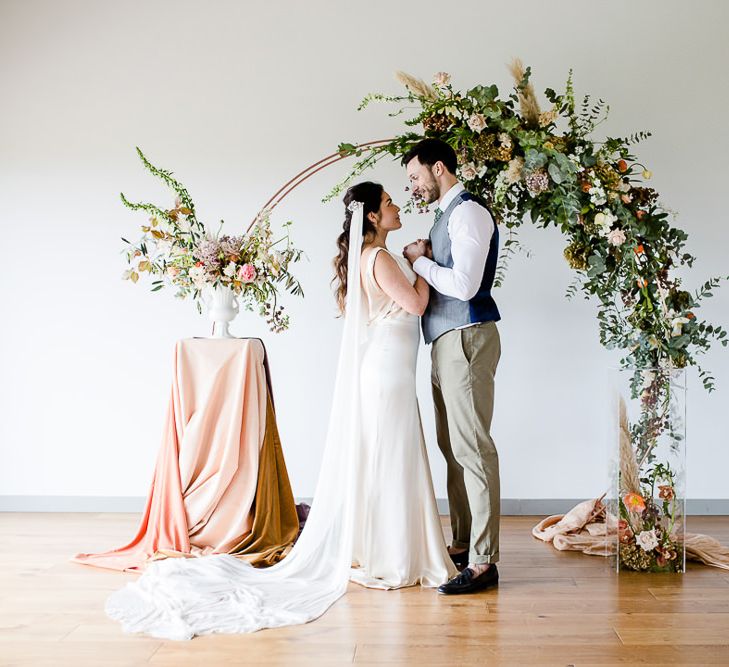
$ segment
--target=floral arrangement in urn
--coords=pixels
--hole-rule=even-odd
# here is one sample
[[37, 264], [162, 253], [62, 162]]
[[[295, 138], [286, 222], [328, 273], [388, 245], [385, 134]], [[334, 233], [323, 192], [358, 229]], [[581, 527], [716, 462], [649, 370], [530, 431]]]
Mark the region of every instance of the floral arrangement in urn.
[[152, 283], [152, 292], [167, 286], [174, 288], [178, 298], [192, 297], [201, 313], [200, 301], [205, 299], [206, 292], [226, 287], [249, 310], [257, 309], [275, 333], [289, 328], [289, 318], [278, 301], [281, 288], [296, 296], [303, 296], [301, 285], [290, 272], [290, 265], [300, 260], [303, 253], [292, 245], [289, 230], [291, 222], [285, 223], [283, 237], [274, 240], [269, 209], [259, 213], [249, 231], [242, 235], [212, 235], [197, 218], [194, 203], [186, 189], [166, 171], [151, 164], [138, 147], [137, 152], [147, 171], [158, 177], [177, 194], [174, 206], [168, 209], [149, 203], [132, 203], [121, 193], [123, 204], [133, 210], [143, 210], [151, 216], [141, 228], [142, 236], [135, 244], [122, 237], [127, 246], [125, 253], [129, 266], [122, 277], [136, 283], [144, 272], [156, 278]]
[[668, 465], [658, 463], [651, 468], [646, 477], [641, 478], [640, 492], [628, 492], [619, 499], [620, 515], [618, 522], [619, 552], [620, 568], [637, 571], [666, 572], [682, 572], [685, 568], [683, 546], [679, 543], [682, 536], [681, 524], [683, 519], [675, 489], [676, 483], [674, 473]]

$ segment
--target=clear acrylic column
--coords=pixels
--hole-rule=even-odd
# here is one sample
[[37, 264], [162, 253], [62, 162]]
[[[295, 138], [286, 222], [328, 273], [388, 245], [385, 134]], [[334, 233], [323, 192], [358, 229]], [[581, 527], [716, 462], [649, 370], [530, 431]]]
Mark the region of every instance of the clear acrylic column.
[[685, 371], [681, 369], [647, 369], [621, 368], [610, 371], [611, 395], [609, 421], [611, 488], [607, 500], [612, 525], [616, 527], [617, 571], [660, 572], [681, 573], [685, 571], [685, 551], [683, 540], [685, 529], [686, 395]]

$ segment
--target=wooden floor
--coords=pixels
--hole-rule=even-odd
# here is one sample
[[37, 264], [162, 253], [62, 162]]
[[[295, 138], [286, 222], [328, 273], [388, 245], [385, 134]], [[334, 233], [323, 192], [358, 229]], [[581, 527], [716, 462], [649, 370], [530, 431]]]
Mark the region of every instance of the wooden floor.
[[[534, 517], [504, 517], [502, 527], [501, 583], [499, 589], [469, 596], [443, 597], [428, 589], [413, 588], [399, 591], [371, 591], [350, 584], [350, 591], [319, 620], [305, 626], [263, 631], [250, 635], [200, 637], [188, 642], [172, 642], [125, 634], [102, 613], [106, 596], [134, 576], [68, 563], [68, 556], [78, 551], [92, 551], [120, 545], [133, 534], [138, 516], [123, 514], [0, 514], [0, 665], [94, 666], [150, 665], [169, 667], [229, 665], [276, 665], [391, 664], [414, 665], [729, 665], [729, 571], [691, 564], [686, 575], [616, 575], [607, 559], [557, 552], [529, 535]], [[688, 530], [708, 533], [729, 544], [729, 517], [690, 517]]]

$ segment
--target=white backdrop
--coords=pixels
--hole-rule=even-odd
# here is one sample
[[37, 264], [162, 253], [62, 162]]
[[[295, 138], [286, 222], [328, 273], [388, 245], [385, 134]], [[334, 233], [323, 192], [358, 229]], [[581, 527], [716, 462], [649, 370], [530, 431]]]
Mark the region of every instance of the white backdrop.
[[[193, 195], [201, 218], [213, 226], [223, 217], [230, 232], [240, 231], [277, 187], [300, 169], [335, 149], [338, 142], [387, 138], [402, 128], [385, 107], [355, 112], [360, 98], [370, 91], [399, 92], [392, 73], [398, 68], [428, 79], [436, 70], [450, 71], [457, 86], [496, 82], [504, 92], [511, 86], [505, 64], [515, 55], [533, 66], [536, 89], [561, 88], [572, 66], [578, 92], [608, 99], [613, 110], [603, 132], [616, 135], [649, 128], [655, 135], [638, 149], [666, 203], [677, 211], [699, 261], [685, 283], [690, 288], [728, 268], [729, 229], [726, 212], [729, 140], [726, 128], [729, 5], [720, 0], [686, 4], [683, 0], [630, 2], [493, 3], [480, 0], [446, 5], [429, 0], [416, 3], [293, 1], [268, 3], [165, 1], [131, 2], [0, 0], [0, 223], [2, 227], [0, 495], [55, 496], [141, 496], [146, 493], [159, 442], [170, 386], [173, 343], [177, 338], [207, 334], [207, 323], [189, 303], [119, 280], [124, 267], [119, 236], [135, 237], [145, 217], [122, 208], [118, 195], [171, 203], [163, 187], [144, 171], [133, 150], [139, 144], [154, 163], [174, 170]], [[606, 369], [615, 359], [599, 347], [593, 304], [563, 298], [572, 275], [562, 256], [563, 240], [557, 231], [525, 228], [522, 237], [534, 256], [513, 261], [507, 283], [498, 293], [503, 354], [499, 370], [494, 434], [501, 458], [504, 499], [582, 498], [600, 492], [605, 475]], [[298, 268], [307, 299], [289, 302], [293, 325], [288, 333], [272, 336], [254, 316], [240, 317], [233, 329], [238, 335], [263, 336], [270, 354], [281, 435], [296, 496], [312, 496], [327, 419], [339, 330], [328, 285], [335, 238], [341, 226], [341, 203], [320, 204], [320, 198], [350, 165], [343, 163], [310, 179], [275, 212], [278, 222], [293, 218], [295, 239], [310, 259]], [[690, 375], [688, 487], [690, 498], [727, 498], [729, 350], [719, 348], [704, 359], [718, 379], [719, 391], [708, 396]], [[418, 388], [438, 497], [445, 496], [444, 468], [434, 438], [427, 351], [423, 347]], [[405, 175], [397, 164], [386, 164], [368, 176], [383, 183], [395, 200], [404, 201]], [[429, 221], [413, 214], [391, 241], [392, 248], [428, 232]], [[725, 288], [699, 314], [729, 325], [729, 289]]]

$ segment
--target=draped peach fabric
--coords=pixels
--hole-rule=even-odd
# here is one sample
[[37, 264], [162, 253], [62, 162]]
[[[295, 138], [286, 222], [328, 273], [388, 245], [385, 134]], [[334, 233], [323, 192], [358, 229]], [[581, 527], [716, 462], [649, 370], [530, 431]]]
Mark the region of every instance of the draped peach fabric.
[[176, 343], [172, 392], [163, 437], [147, 502], [137, 534], [128, 545], [106, 553], [77, 555], [73, 560], [80, 563], [120, 570], [138, 570], [150, 559], [168, 555], [197, 555], [234, 552], [255, 563], [272, 563], [289, 547], [296, 535], [298, 520], [278, 436], [264, 364], [265, 352], [262, 342], [256, 339], [186, 339]]

